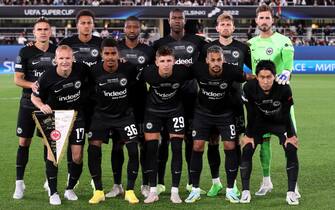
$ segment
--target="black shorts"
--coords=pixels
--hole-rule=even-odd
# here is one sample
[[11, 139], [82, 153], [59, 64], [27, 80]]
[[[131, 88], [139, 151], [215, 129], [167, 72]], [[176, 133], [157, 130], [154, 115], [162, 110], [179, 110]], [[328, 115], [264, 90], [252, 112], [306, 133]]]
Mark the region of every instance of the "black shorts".
[[234, 82], [232, 86], [232, 97], [233, 109], [236, 127], [236, 132], [238, 136], [243, 133], [245, 133], [245, 120], [243, 103], [241, 95], [242, 95], [241, 84], [239, 83]]
[[182, 112], [176, 112], [168, 116], [164, 116], [160, 114], [157, 114], [153, 112], [148, 111], [145, 113], [144, 124], [144, 132], [147, 133], [160, 133], [164, 127], [168, 133], [175, 134], [184, 134], [185, 128], [185, 121]]
[[115, 131], [120, 137], [115, 137], [126, 142], [131, 141], [138, 141], [138, 132], [133, 114], [132, 113], [118, 118], [112, 118], [107, 115], [99, 113], [96, 112], [93, 116], [90, 128], [90, 132], [88, 134], [88, 140], [101, 140], [105, 143], [109, 141], [107, 140], [112, 136]]
[[71, 133], [69, 137], [69, 144], [72, 145], [84, 145], [85, 143], [85, 118], [79, 114], [78, 113], [77, 118], [74, 122], [73, 128]]
[[34, 119], [33, 121], [32, 113], [38, 109], [25, 107], [24, 106], [20, 106], [19, 108], [17, 124], [16, 131], [16, 135], [19, 137], [28, 138], [32, 138], [34, 135], [34, 133], [36, 125]]
[[218, 117], [204, 115], [197, 112], [195, 112], [194, 116], [193, 125], [193, 129], [192, 134], [193, 140], [204, 140], [209, 141], [211, 136], [214, 134], [218, 133], [221, 135], [221, 139], [224, 141], [233, 141], [237, 140], [236, 130], [234, 118], [234, 115], [231, 113], [223, 117], [222, 116]]
[[[269, 133], [278, 137], [279, 139], [279, 144], [284, 144], [287, 138], [287, 133], [286, 126], [280, 125], [270, 125], [266, 124], [268, 125], [257, 125], [255, 128], [255, 132], [254, 130], [255, 135], [253, 136], [255, 144], [262, 144], [264, 139], [263, 135]], [[295, 133], [294, 135], [296, 135]]]

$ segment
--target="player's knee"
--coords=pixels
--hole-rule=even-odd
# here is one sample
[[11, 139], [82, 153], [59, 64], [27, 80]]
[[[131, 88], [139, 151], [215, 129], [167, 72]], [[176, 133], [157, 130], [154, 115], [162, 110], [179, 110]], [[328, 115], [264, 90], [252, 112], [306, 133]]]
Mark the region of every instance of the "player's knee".
[[30, 146], [31, 142], [31, 138], [29, 138], [19, 137], [19, 145], [23, 147], [27, 147]]
[[199, 152], [203, 152], [204, 150], [204, 143], [206, 142], [202, 141], [196, 140], [198, 141], [194, 141], [193, 146], [193, 150]]
[[235, 142], [236, 141], [224, 141], [224, 150], [234, 150], [236, 145]]

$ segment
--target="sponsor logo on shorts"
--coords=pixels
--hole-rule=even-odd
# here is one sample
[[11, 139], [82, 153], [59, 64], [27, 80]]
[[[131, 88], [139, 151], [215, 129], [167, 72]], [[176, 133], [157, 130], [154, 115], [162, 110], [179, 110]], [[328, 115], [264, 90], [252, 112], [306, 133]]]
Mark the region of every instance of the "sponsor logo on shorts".
[[53, 130], [50, 134], [50, 136], [53, 141], [57, 141], [61, 138], [61, 134], [60, 131], [56, 130]]
[[149, 121], [146, 125], [146, 128], [150, 130], [151, 129], [153, 128], [153, 124], [150, 122]]
[[197, 133], [196, 130], [193, 130], [192, 133], [192, 137], [195, 137]]
[[267, 48], [266, 51], [267, 56], [268, 55], [271, 55], [273, 52], [273, 48], [269, 47], [271, 48]]
[[18, 126], [17, 131], [18, 134], [22, 134], [23, 131], [21, 127], [19, 127]]

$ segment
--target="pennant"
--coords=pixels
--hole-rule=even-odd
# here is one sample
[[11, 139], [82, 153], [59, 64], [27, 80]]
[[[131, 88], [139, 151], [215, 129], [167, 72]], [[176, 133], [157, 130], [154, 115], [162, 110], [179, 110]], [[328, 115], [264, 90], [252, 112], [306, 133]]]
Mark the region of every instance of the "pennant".
[[44, 144], [47, 148], [49, 154], [51, 154], [51, 158], [55, 166], [59, 166], [58, 165], [63, 156], [68, 144], [68, 139], [72, 131], [73, 125], [76, 118], [77, 112], [73, 110], [54, 110], [52, 114], [45, 114], [40, 111], [33, 111], [33, 117], [38, 128], [42, 134], [43, 138], [42, 140]]

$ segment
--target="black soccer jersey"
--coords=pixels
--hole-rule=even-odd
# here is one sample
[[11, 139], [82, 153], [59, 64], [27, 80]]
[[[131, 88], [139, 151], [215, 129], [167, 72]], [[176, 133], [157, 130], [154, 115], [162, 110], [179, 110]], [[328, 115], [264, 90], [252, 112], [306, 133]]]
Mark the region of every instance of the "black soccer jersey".
[[143, 69], [143, 79], [150, 85], [149, 92], [146, 105], [146, 110], [152, 112], [166, 116], [170, 113], [183, 109], [182, 108], [181, 100], [179, 91], [185, 80], [189, 79], [189, 74], [186, 67], [180, 66], [175, 65], [173, 68], [173, 72], [171, 76], [164, 78], [159, 75], [158, 69], [155, 65], [151, 65]]
[[[39, 77], [41, 77], [44, 72], [49, 69], [55, 66], [54, 60], [55, 54], [56, 46], [50, 44], [48, 50], [44, 52], [37, 48], [35, 45], [31, 46], [26, 46], [21, 49], [15, 65], [15, 72], [21, 72], [25, 75], [24, 79], [28, 81], [33, 82], [37, 81]], [[32, 92], [32, 90], [31, 89], [23, 88], [23, 92], [21, 93], [29, 95], [29, 99]]]
[[115, 72], [111, 73], [103, 69], [103, 63], [99, 62], [98, 64], [93, 66], [91, 72], [91, 76], [93, 80], [94, 84], [94, 92], [97, 103], [94, 111], [102, 114], [117, 118], [124, 115], [130, 109], [128, 92], [129, 86], [136, 78], [136, 68], [134, 71], [135, 66], [128, 63], [119, 63], [118, 68]]
[[155, 55], [153, 48], [145, 44], [139, 44], [134, 48], [130, 48], [125, 44], [125, 40], [123, 40], [118, 43], [118, 47], [119, 53], [120, 58], [123, 58], [128, 62], [132, 64], [141, 66], [145, 66], [148, 64], [153, 64]]
[[202, 49], [206, 43], [204, 39], [196, 35], [191, 35], [187, 34], [180, 40], [175, 40], [172, 36], [168, 35], [156, 41], [155, 41], [153, 46], [155, 50], [155, 51], [161, 47], [163, 46], [167, 46], [171, 48], [172, 49], [176, 59], [176, 63], [174, 64], [190, 65], [194, 63], [194, 62], [198, 60], [200, 53]]
[[243, 72], [237, 69], [237, 67], [230, 64], [223, 64], [223, 71], [221, 75], [217, 77], [215, 77], [209, 74], [209, 67], [207, 63], [197, 62], [191, 66], [193, 76], [197, 79], [199, 88], [198, 96], [196, 106], [196, 112], [200, 113], [205, 115], [216, 116], [227, 113], [232, 111], [233, 105], [231, 101], [231, 96], [230, 92], [231, 90], [231, 86], [233, 82], [245, 82], [245, 76]]
[[232, 43], [226, 46], [221, 44], [218, 39], [210, 43], [204, 47], [203, 52], [205, 54], [207, 54], [207, 49], [212, 46], [216, 45], [221, 47], [223, 51], [225, 62], [239, 67], [239, 69], [243, 69], [244, 64], [251, 68], [251, 58], [249, 46], [241, 42], [234, 39], [233, 39]]
[[95, 64], [99, 61], [101, 61], [100, 53], [100, 48], [102, 40], [100, 37], [92, 36], [92, 39], [88, 42], [85, 43], [81, 41], [77, 35], [66, 38], [64, 39], [57, 45], [66, 45], [70, 46], [73, 50], [73, 53], [76, 61], [79, 62], [85, 63], [86, 65], [91, 66]]
[[38, 81], [38, 92], [34, 92], [33, 94], [41, 99], [43, 103], [48, 104], [53, 110], [62, 109], [66, 110], [71, 109], [80, 110], [82, 100], [83, 84], [86, 79], [89, 69], [86, 65], [79, 63], [73, 63], [72, 70], [69, 76], [65, 78], [57, 74], [56, 70], [56, 66], [51, 68], [42, 75]]
[[280, 85], [274, 82], [272, 89], [268, 95], [261, 89], [256, 79], [248, 81], [243, 88], [244, 93], [243, 98], [247, 108], [248, 122], [246, 130], [246, 134], [250, 137], [252, 137], [256, 128], [263, 125], [272, 126], [280, 125], [282, 126], [286, 126], [288, 138], [292, 136], [294, 132], [294, 127], [293, 127], [290, 115], [290, 108], [293, 104], [292, 92], [290, 86], [286, 85]]

